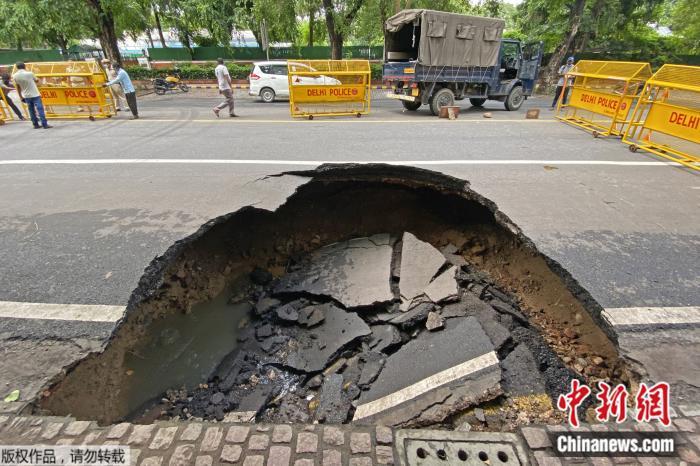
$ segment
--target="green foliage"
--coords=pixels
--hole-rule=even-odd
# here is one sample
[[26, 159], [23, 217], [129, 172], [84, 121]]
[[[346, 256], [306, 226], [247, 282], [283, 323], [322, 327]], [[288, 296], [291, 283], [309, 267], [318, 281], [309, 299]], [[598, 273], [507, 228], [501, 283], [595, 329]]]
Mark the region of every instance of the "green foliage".
[[382, 64], [378, 63], [370, 63], [371, 77], [372, 81], [378, 81], [382, 80]]
[[[178, 67], [177, 71], [184, 80], [208, 80], [215, 79], [214, 70], [216, 64], [210, 64], [198, 65], [184, 64]], [[164, 77], [176, 71], [174, 68], [160, 69], [148, 69], [138, 66], [127, 66], [125, 68], [131, 79], [138, 80], [149, 80], [158, 77]], [[227, 66], [232, 79], [246, 79], [252, 68], [248, 65], [244, 65], [232, 63], [228, 63]]]
[[[507, 21], [504, 36], [524, 40], [543, 40], [548, 54], [558, 50], [571, 39], [566, 55], [635, 59], [655, 62], [666, 61], [685, 62], [688, 56], [700, 53], [700, 11], [697, 0], [525, 0], [516, 7], [503, 0], [273, 0], [99, 0], [103, 11], [113, 16], [117, 37], [139, 37], [147, 30], [155, 28], [155, 12], [159, 13], [162, 29], [174, 28], [182, 42], [192, 50], [192, 46], [228, 46], [233, 33], [250, 28], [260, 43], [260, 26], [263, 19], [267, 23], [270, 42], [289, 42], [296, 51], [309, 44], [310, 16], [314, 18], [314, 45], [324, 45], [330, 43], [323, 4], [332, 5], [337, 40], [345, 46], [344, 56], [358, 57], [357, 50], [348, 48], [354, 45], [382, 46], [383, 42], [383, 25], [386, 19], [396, 13], [396, 8], [427, 8], [469, 14], [501, 17]], [[14, 49], [24, 47], [65, 49], [81, 40], [99, 38], [100, 26], [97, 16], [87, 0], [0, 0], [0, 46]], [[573, 13], [577, 4], [583, 4], [583, 13], [572, 34]], [[669, 27], [673, 33], [670, 37], [661, 36], [651, 23]]]
[[673, 5], [670, 15], [671, 25], [673, 31], [685, 39], [688, 49], [686, 52], [691, 52], [700, 53], [700, 6], [696, 0], [677, 0]]

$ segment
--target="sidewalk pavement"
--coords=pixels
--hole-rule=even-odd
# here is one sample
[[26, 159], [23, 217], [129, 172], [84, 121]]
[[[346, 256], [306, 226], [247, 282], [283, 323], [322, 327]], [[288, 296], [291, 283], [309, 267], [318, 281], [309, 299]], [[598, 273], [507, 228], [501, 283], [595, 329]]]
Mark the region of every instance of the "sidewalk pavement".
[[[514, 433], [461, 432], [457, 431], [392, 429], [387, 427], [352, 424], [340, 425], [281, 425], [202, 422], [162, 422], [140, 425], [125, 423], [102, 427], [91, 421], [78, 421], [68, 418], [0, 415], [0, 445], [128, 445], [131, 449], [132, 465], [157, 466], [236, 464], [247, 466], [346, 466], [429, 464], [530, 464], [535, 465], [590, 464], [596, 465], [629, 464], [659, 465], [672, 464], [700, 464], [700, 411], [694, 410], [674, 418], [671, 426], [628, 422], [623, 424], [608, 423], [582, 426], [576, 430], [563, 426], [527, 426]], [[638, 432], [645, 431], [676, 432], [678, 458], [628, 457], [563, 458], [554, 456], [550, 433], [570, 431], [578, 432]]]

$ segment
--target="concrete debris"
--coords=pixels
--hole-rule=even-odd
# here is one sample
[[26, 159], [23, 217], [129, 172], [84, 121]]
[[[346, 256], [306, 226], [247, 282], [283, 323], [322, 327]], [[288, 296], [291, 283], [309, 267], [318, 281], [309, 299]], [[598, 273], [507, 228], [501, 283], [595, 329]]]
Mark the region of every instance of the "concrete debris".
[[298, 323], [306, 327], [313, 327], [319, 324], [325, 320], [325, 316], [326, 308], [333, 306], [330, 304], [324, 304], [320, 305], [315, 305], [306, 307], [302, 309], [299, 313]]
[[[251, 272], [253, 285], [248, 293], [236, 292], [235, 300], [253, 303], [235, 337], [239, 346], [224, 358], [209, 379], [192, 390], [170, 390], [162, 402], [168, 417], [187, 419], [194, 417], [219, 420], [232, 416], [265, 422], [302, 422], [343, 423], [352, 420], [404, 427], [454, 423], [467, 431], [485, 416], [479, 405], [500, 396], [539, 395], [562, 389], [573, 375], [528, 325], [515, 297], [500, 291], [465, 261], [457, 247], [449, 244], [440, 251], [406, 231], [399, 245], [387, 234], [355, 239], [326, 246], [300, 259], [288, 274], [274, 280], [261, 268]], [[586, 359], [568, 361], [575, 367], [596, 367], [605, 361], [593, 354]], [[180, 339], [176, 333], [163, 331], [160, 340]], [[459, 418], [458, 413], [471, 413], [470, 424]]]
[[403, 328], [408, 328], [413, 327], [423, 322], [427, 319], [429, 313], [435, 309], [435, 304], [430, 301], [421, 301], [416, 304], [412, 304], [412, 307], [407, 312], [393, 315], [387, 321]]
[[500, 363], [504, 373], [502, 385], [503, 390], [508, 394], [512, 396], [533, 395], [538, 395], [545, 392], [544, 380], [538, 369], [536, 360], [525, 344], [520, 344]]
[[407, 232], [403, 234], [402, 243], [402, 248], [400, 274], [399, 288], [402, 297], [409, 301], [414, 298], [423, 293], [430, 282], [445, 262], [445, 257], [436, 249], [428, 243], [418, 239], [412, 234]]
[[458, 267], [467, 266], [468, 264], [464, 258], [459, 252], [459, 248], [453, 244], [449, 244], [444, 247], [440, 250], [449, 263], [453, 265]]
[[289, 273], [282, 278], [274, 289], [275, 294], [292, 293], [304, 293], [331, 298], [348, 308], [373, 305], [390, 302], [394, 297], [391, 291], [389, 280], [391, 273], [391, 260], [393, 249], [390, 243], [389, 235], [376, 235], [371, 237], [351, 240], [326, 246], [311, 254], [307, 260], [302, 263], [298, 269]]
[[386, 356], [380, 353], [372, 352], [362, 356], [362, 360], [365, 362], [358, 382], [359, 387], [366, 388], [373, 382], [374, 382], [383, 368], [386, 361]]
[[456, 299], [459, 292], [457, 281], [455, 279], [455, 268], [451, 266], [431, 282], [425, 289], [425, 293], [433, 302], [438, 303], [445, 301], [451, 301]]
[[291, 304], [287, 304], [276, 309], [276, 314], [279, 319], [283, 321], [290, 322], [296, 322], [299, 318], [299, 314], [297, 310]]
[[323, 376], [321, 375], [316, 375], [309, 380], [306, 385], [309, 388], [317, 388], [321, 386], [323, 382]]
[[318, 406], [314, 415], [314, 419], [320, 422], [331, 424], [337, 424], [346, 422], [352, 405], [343, 390], [343, 376], [335, 373], [324, 378], [324, 381], [319, 394]]
[[394, 325], [387, 324], [383, 325], [374, 325], [370, 327], [372, 332], [371, 337], [368, 343], [369, 348], [378, 352], [382, 352], [393, 347], [401, 342], [401, 336], [399, 330]]
[[[500, 371], [497, 361], [488, 356], [495, 349], [475, 317], [467, 317], [456, 320], [452, 319], [446, 329], [439, 333], [424, 332], [404, 345], [388, 359], [381, 373], [370, 389], [362, 394], [355, 415], [355, 420], [397, 426], [412, 426], [441, 421], [456, 409], [461, 409], [485, 397], [491, 399], [499, 394]], [[398, 401], [389, 395], [420, 382], [421, 386], [432, 385], [430, 389], [417, 396], [410, 396], [411, 391]], [[468, 365], [470, 360], [485, 361], [474, 367], [479, 369], [475, 371]], [[449, 369], [451, 376], [447, 380], [444, 371]]]
[[427, 319], [426, 323], [426, 327], [429, 331], [433, 331], [438, 330], [444, 328], [444, 320], [441, 315], [436, 312], [430, 312]]
[[262, 296], [257, 302], [255, 306], [255, 310], [256, 314], [260, 316], [264, 315], [268, 312], [281, 304], [279, 300], [265, 296]]
[[294, 336], [296, 343], [295, 347], [287, 354], [279, 354], [274, 357], [279, 363], [299, 371], [310, 372], [322, 371], [336, 354], [343, 348], [358, 338], [371, 334], [370, 328], [357, 314], [347, 312], [331, 304], [327, 309], [323, 323], [313, 329], [295, 329]]

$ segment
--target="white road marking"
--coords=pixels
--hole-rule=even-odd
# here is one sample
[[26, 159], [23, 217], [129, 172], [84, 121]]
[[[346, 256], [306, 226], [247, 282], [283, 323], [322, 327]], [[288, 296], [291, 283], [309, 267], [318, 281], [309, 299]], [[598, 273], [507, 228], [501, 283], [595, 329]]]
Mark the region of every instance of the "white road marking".
[[353, 420], [357, 420], [365, 418], [386, 410], [417, 397], [441, 386], [454, 381], [478, 371], [492, 366], [498, 364], [498, 358], [495, 352], [490, 352], [428, 377], [420, 381], [376, 400], [358, 406], [355, 412]]
[[334, 117], [322, 117], [310, 121], [305, 117], [297, 117], [293, 119], [231, 119], [227, 118], [217, 119], [213, 118], [209, 119], [192, 119], [156, 118], [141, 118], [137, 120], [124, 120], [118, 119], [113, 121], [123, 122], [127, 124], [142, 124], [156, 122], [161, 122], [223, 124], [307, 124], [311, 125], [324, 124], [373, 124], [377, 123], [386, 124], [419, 124], [424, 127], [427, 124], [441, 124], [450, 125], [456, 123], [460, 124], [469, 123], [481, 124], [502, 123], [521, 123], [526, 124], [557, 123], [557, 120], [545, 119], [501, 119], [497, 118], [487, 119], [459, 119], [455, 120], [441, 119], [428, 119], [416, 118], [407, 120], [405, 119], [373, 119], [369, 118], [359, 119], [342, 118], [332, 119]]
[[656, 166], [660, 167], [681, 166], [681, 164], [674, 162], [650, 161], [581, 160], [568, 160], [510, 159], [501, 160], [495, 159], [466, 159], [444, 160], [372, 160], [368, 161], [344, 160], [290, 160], [268, 159], [174, 159], [106, 159], [22, 159], [0, 160], [0, 165], [89, 165], [112, 164], [124, 165], [137, 164], [159, 164], [246, 165], [278, 165], [315, 166], [323, 164], [375, 164], [425, 166], [458, 165], [591, 165], [614, 166]]
[[605, 308], [604, 315], [613, 326], [621, 326], [638, 325], [642, 326], [665, 325], [700, 324], [700, 306], [692, 306], [688, 307], [640, 307], [618, 308]]
[[0, 318], [42, 319], [55, 320], [80, 321], [95, 322], [115, 322], [123, 316], [126, 306], [98, 305], [62, 304], [53, 304], [0, 301]]

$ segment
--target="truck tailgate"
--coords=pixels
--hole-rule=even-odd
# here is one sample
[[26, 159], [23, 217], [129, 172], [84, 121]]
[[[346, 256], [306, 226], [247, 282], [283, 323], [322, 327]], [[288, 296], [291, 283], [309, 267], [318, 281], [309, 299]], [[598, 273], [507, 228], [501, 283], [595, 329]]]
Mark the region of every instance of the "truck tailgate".
[[408, 62], [388, 62], [383, 65], [383, 81], [414, 81], [416, 61], [410, 61]]

